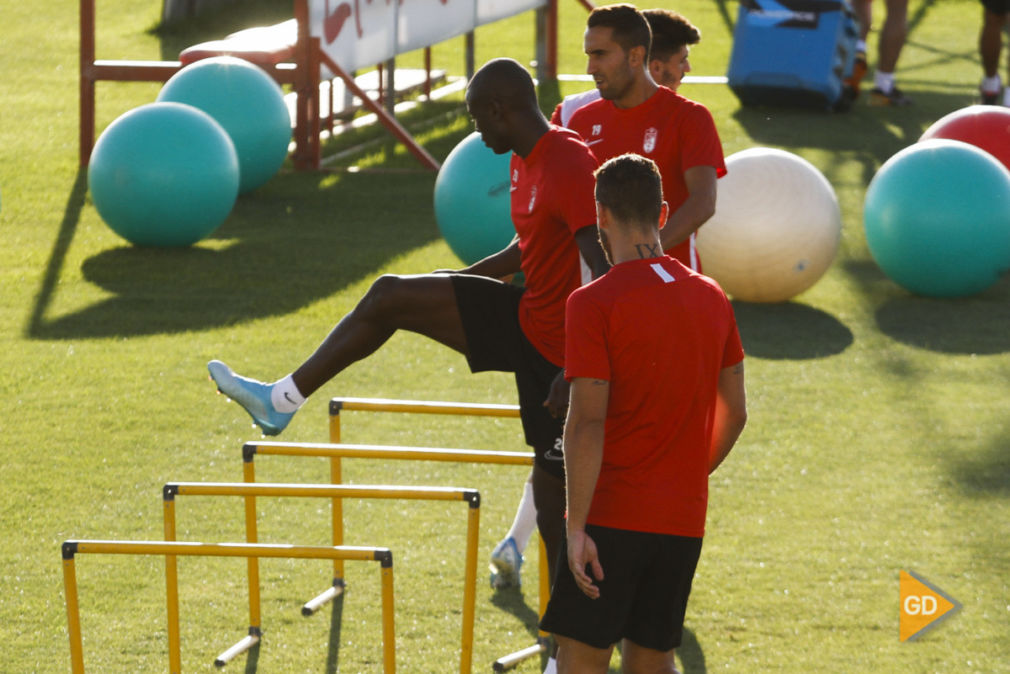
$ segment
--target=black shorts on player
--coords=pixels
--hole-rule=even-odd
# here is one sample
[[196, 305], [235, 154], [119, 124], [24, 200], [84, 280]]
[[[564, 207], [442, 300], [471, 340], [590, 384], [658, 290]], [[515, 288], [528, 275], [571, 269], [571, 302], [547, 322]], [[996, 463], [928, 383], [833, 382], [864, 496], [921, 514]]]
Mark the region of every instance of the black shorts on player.
[[524, 334], [519, 323], [519, 301], [525, 289], [484, 277], [454, 274], [451, 278], [469, 352], [468, 363], [472, 372], [501, 371], [514, 373], [518, 392], [521, 419], [527, 444], [534, 449], [537, 464], [553, 475], [563, 479], [564, 471], [561, 443], [564, 419], [553, 417], [544, 405], [549, 395], [551, 384], [561, 369], [541, 355]]
[[664, 652], [677, 648], [681, 642], [685, 612], [703, 539], [641, 532], [587, 525], [586, 531], [596, 544], [604, 579], [596, 582], [601, 596], [592, 600], [579, 589], [568, 566], [567, 541], [562, 544], [558, 564], [558, 571], [547, 610], [540, 624], [541, 630], [573, 639], [599, 649], [606, 649], [625, 638], [642, 647]]

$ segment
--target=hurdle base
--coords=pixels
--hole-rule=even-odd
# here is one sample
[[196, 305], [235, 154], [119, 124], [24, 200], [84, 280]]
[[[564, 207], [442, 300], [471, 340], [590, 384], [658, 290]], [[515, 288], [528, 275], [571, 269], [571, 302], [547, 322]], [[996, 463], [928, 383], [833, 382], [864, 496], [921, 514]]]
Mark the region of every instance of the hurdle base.
[[214, 662], [215, 667], [223, 667], [237, 656], [248, 651], [259, 643], [261, 639], [261, 632], [259, 628], [255, 627], [250, 627], [248, 635], [217, 657]]
[[539, 638], [537, 643], [529, 647], [502, 657], [497, 660], [493, 663], [493, 672], [503, 672], [513, 668], [522, 662], [528, 659], [539, 655], [547, 651], [549, 640], [546, 638]]
[[332, 586], [304, 604], [301, 610], [303, 616], [307, 617], [311, 616], [316, 612], [324, 605], [342, 594], [345, 588], [345, 581], [341, 578], [334, 578]]

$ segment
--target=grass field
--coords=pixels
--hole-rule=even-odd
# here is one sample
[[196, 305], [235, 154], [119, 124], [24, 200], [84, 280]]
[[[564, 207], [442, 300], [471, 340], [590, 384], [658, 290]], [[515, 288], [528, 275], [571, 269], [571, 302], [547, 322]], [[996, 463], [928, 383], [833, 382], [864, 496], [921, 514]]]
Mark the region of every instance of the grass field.
[[[686, 85], [682, 91], [712, 109], [727, 155], [757, 145], [796, 151], [819, 167], [836, 188], [845, 221], [838, 259], [820, 283], [790, 303], [772, 306], [735, 304], [748, 359], [750, 422], [735, 452], [713, 478], [708, 534], [687, 619], [689, 634], [680, 654], [685, 672], [1010, 672], [1010, 420], [1010, 281], [969, 299], [943, 301], [914, 297], [887, 280], [869, 256], [860, 219], [865, 188], [878, 167], [942, 115], [974, 101], [980, 70], [975, 47], [981, 11], [975, 0], [910, 0], [910, 39], [899, 64], [899, 81], [917, 103], [902, 111], [872, 108], [862, 101], [844, 115], [769, 108], [743, 109], [725, 85]], [[5, 3], [0, 38], [2, 124], [0, 128], [0, 349], [3, 459], [0, 498], [0, 672], [66, 672], [69, 656], [59, 546], [67, 538], [160, 539], [162, 485], [168, 481], [241, 481], [241, 445], [258, 437], [239, 408], [214, 395], [204, 364], [216, 356], [261, 379], [282, 376], [299, 363], [380, 272], [425, 272], [459, 264], [437, 233], [430, 200], [434, 178], [388, 142], [340, 162], [398, 172], [283, 173], [240, 201], [213, 237], [187, 250], [134, 250], [104, 226], [87, 196], [85, 173], [77, 169], [77, 7], [71, 2]], [[462, 504], [361, 501], [346, 504], [347, 543], [392, 547], [396, 563], [398, 671], [449, 672], [457, 667], [465, 525]], [[326, 562], [263, 562], [263, 647], [228, 669], [265, 672], [380, 671], [378, 573], [373, 566], [348, 563], [349, 592], [338, 605], [307, 621], [298, 607], [329, 582]], [[474, 670], [489, 671], [493, 659], [533, 642], [536, 605], [536, 564], [527, 565], [522, 593], [491, 594], [483, 571], [492, 545], [509, 525], [525, 474], [522, 468], [348, 461], [348, 482], [475, 487], [483, 496]], [[86, 662], [91, 671], [160, 671], [167, 666], [162, 559], [82, 556], [78, 561]], [[324, 441], [328, 397], [335, 395], [514, 403], [514, 388], [506, 375], [469, 375], [462, 359], [421, 338], [399, 334], [376, 357], [352, 367], [309, 402], [282, 439]], [[243, 560], [181, 560], [183, 667], [208, 672], [214, 656], [245, 634], [248, 622]], [[291, 2], [258, 0], [204, 25], [154, 32], [161, 4], [155, 0], [99, 0], [98, 58], [159, 59], [199, 40], [285, 16]], [[522, 450], [517, 422], [346, 414], [345, 441]], [[964, 610], [916, 642], [898, 642], [898, 575], [912, 569], [963, 602]], [[327, 544], [328, 504], [300, 499], [259, 499], [261, 541]], [[723, 75], [728, 62], [736, 4], [717, 0], [684, 0], [676, 5], [704, 31], [692, 58], [696, 75]], [[179, 502], [180, 539], [213, 542], [243, 538], [241, 501], [195, 497]], [[471, 129], [458, 100], [434, 105], [405, 118], [428, 149], [440, 159]], [[500, 54], [530, 60], [532, 18], [523, 15], [477, 33], [478, 63]], [[154, 100], [156, 85], [99, 83], [99, 129], [130, 108]], [[258, 459], [260, 481], [324, 482], [329, 475], [325, 461]], [[562, 2], [561, 72], [582, 73], [581, 38], [584, 10]], [[435, 48], [435, 65], [463, 74], [459, 40]], [[544, 94], [546, 107], [579, 85]]]

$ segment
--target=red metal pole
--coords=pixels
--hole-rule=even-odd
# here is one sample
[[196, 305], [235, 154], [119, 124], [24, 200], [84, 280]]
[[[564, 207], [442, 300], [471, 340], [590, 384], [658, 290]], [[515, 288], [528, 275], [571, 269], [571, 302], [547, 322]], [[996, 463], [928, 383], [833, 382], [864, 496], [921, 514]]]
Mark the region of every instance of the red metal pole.
[[557, 80], [557, 47], [558, 25], [558, 13], [557, 0], [548, 0], [546, 20], [546, 51], [545, 78], [552, 80]]
[[297, 45], [295, 51], [296, 57], [296, 69], [294, 81], [294, 86], [296, 94], [296, 114], [294, 138], [295, 142], [295, 151], [293, 159], [295, 170], [302, 170], [309, 168], [308, 164], [311, 153], [309, 145], [309, 118], [310, 92], [308, 88], [317, 84], [309, 81], [307, 72], [309, 64], [311, 47], [309, 33], [307, 0], [295, 0], [294, 11], [298, 29]]
[[382, 123], [396, 139], [403, 143], [410, 152], [426, 167], [432, 170], [438, 170], [440, 165], [438, 161], [419, 144], [413, 138], [407, 130], [391, 115], [386, 111], [382, 105], [378, 104], [361, 89], [353, 79], [324, 52], [320, 52], [319, 56], [323, 64], [340, 77], [353, 94], [358, 97], [371, 112], [375, 113]]
[[92, 73], [95, 54], [95, 15], [94, 0], [80, 0], [80, 8], [79, 119], [79, 164], [83, 167], [88, 165], [94, 141], [95, 111], [95, 84]]

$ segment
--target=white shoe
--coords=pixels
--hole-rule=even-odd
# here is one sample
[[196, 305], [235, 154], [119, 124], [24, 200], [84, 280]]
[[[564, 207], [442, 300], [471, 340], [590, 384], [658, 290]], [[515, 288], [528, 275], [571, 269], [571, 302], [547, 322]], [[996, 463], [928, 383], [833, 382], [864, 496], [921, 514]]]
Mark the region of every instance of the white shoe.
[[500, 542], [493, 550], [489, 567], [491, 572], [490, 583], [492, 589], [502, 589], [512, 587], [518, 588], [521, 584], [520, 571], [524, 559], [518, 550], [515, 540], [510, 537]]

